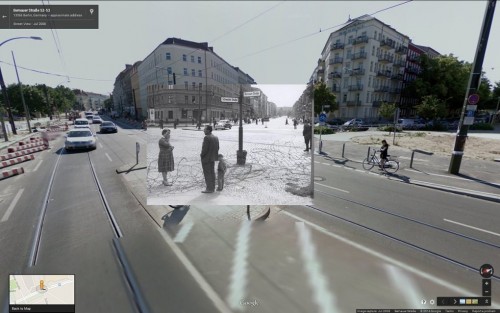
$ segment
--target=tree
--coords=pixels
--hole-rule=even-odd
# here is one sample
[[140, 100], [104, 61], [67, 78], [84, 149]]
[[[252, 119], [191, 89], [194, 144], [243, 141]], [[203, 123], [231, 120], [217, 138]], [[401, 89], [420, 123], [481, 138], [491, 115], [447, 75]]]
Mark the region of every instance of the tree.
[[388, 103], [384, 102], [380, 107], [379, 111], [379, 115], [388, 120], [389, 120], [393, 117], [395, 113], [397, 108], [395, 103]]
[[325, 111], [330, 111], [332, 112], [338, 110], [338, 104], [336, 103], [336, 99], [335, 95], [328, 90], [327, 86], [323, 82], [319, 82], [314, 85], [314, 91], [313, 89], [314, 97], [314, 113], [319, 114], [322, 110], [323, 105], [329, 105], [330, 107]]
[[445, 103], [433, 95], [423, 97], [422, 101], [419, 105], [415, 106], [416, 109], [419, 116], [428, 119], [434, 119], [440, 117], [444, 117], [446, 113], [446, 108]]

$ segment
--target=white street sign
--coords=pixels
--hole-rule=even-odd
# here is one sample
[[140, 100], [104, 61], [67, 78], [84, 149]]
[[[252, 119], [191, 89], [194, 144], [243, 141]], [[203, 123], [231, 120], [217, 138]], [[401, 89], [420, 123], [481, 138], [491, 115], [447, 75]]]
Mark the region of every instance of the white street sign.
[[244, 92], [244, 97], [249, 97], [258, 96], [262, 95], [260, 93], [260, 91], [253, 91], [249, 92]]
[[221, 102], [237, 102], [240, 100], [237, 98], [225, 97], [221, 97]]
[[154, 109], [149, 109], [149, 118], [150, 120], [154, 120], [155, 118], [155, 113]]

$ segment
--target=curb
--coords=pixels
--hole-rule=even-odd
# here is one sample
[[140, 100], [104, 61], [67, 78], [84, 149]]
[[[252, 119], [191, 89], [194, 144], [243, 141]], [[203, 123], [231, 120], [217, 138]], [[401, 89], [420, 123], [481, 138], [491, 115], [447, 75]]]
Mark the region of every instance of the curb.
[[27, 161], [32, 160], [34, 159], [34, 155], [25, 155], [27, 156], [20, 157], [16, 159], [12, 159], [7, 161], [4, 161], [0, 163], [0, 168], [8, 167], [9, 166]]
[[18, 168], [12, 169], [11, 170], [2, 172], [0, 176], [0, 180], [13, 176], [18, 175], [24, 173], [24, 168], [22, 167]]
[[423, 181], [413, 180], [410, 179], [409, 183], [420, 186], [432, 189], [444, 191], [476, 198], [488, 201], [500, 203], [500, 196], [490, 193], [467, 189], [437, 184]]

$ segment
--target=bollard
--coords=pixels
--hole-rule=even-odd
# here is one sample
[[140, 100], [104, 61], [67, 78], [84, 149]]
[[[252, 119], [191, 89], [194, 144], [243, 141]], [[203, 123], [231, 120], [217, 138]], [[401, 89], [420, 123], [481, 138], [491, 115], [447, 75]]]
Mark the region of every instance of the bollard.
[[370, 159], [370, 151], [371, 147], [368, 147], [367, 156], [367, 161], [371, 160]]
[[342, 158], [344, 158], [345, 146], [346, 143], [344, 141], [342, 149]]
[[412, 153], [410, 163], [410, 168], [412, 168], [413, 160], [415, 152], [420, 153], [427, 155], [433, 155], [433, 152], [429, 152], [421, 150], [416, 149], [412, 151]]

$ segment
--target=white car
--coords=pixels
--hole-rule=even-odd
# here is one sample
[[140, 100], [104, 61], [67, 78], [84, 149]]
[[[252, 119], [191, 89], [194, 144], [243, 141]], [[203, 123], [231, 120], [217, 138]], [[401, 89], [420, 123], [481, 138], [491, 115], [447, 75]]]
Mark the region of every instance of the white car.
[[83, 118], [79, 118], [74, 121], [74, 128], [90, 128], [90, 125], [89, 120]]
[[88, 149], [92, 149], [92, 150], [96, 149], [96, 135], [92, 133], [91, 129], [85, 128], [77, 128], [71, 130], [67, 132], [65, 144], [65, 150]]
[[92, 123], [95, 124], [101, 124], [103, 121], [100, 116], [96, 115], [94, 115], [92, 119]]

